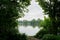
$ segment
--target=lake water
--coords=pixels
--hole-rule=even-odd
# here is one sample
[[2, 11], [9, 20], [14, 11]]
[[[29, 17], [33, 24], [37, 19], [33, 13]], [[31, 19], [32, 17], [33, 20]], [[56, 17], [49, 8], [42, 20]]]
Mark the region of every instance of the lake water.
[[21, 27], [19, 24], [18, 28], [20, 33], [24, 33], [29, 36], [33, 36], [39, 31], [41, 30], [39, 29], [43, 29], [38, 27], [39, 26], [32, 27], [34, 26], [25, 26], [21, 25]]

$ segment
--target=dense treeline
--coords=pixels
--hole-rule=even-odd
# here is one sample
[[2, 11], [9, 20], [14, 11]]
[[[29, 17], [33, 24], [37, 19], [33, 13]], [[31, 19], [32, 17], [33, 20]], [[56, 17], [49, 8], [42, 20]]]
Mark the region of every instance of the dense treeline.
[[32, 19], [34, 20], [28, 21], [29, 20], [18, 21], [19, 25], [22, 26], [20, 25], [27, 26], [31, 26], [35, 27], [36, 26], [40, 26], [40, 21], [42, 20], [38, 19], [39, 20]]

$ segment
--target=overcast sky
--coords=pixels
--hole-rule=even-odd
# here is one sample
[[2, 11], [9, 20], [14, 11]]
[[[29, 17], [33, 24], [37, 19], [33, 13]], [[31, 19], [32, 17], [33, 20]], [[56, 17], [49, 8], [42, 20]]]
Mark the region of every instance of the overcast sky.
[[38, 19], [38, 18], [43, 19], [44, 17], [42, 8], [38, 5], [39, 4], [34, 1], [36, 0], [32, 0], [31, 3], [31, 4], [28, 8], [29, 12], [28, 10], [28, 13], [25, 13], [25, 16], [21, 18], [18, 19], [20, 20], [27, 20]]
[[[29, 12], [24, 14], [26, 15], [25, 16], [21, 18], [18, 19], [21, 20], [29, 20], [36, 19], [41, 18], [39, 19], [44, 19], [43, 11], [42, 8], [38, 5], [39, 4], [34, 1], [36, 0], [32, 0], [31, 3], [31, 4], [28, 8]], [[17, 29], [19, 29], [19, 32], [24, 33], [30, 36], [32, 36], [36, 34], [40, 29], [41, 28], [36, 27], [34, 28], [30, 26], [26, 27], [21, 26]]]

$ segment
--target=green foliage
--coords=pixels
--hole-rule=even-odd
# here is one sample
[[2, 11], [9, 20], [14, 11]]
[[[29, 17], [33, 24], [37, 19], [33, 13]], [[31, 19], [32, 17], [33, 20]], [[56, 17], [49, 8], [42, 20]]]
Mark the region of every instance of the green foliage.
[[0, 35], [1, 36], [0, 39], [1, 40], [27, 40], [27, 36], [24, 34], [20, 35], [22, 34], [13, 34], [9, 33], [8, 35], [8, 32], [6, 36], [6, 34], [3, 34], [4, 36]]
[[24, 34], [22, 34], [21, 39], [22, 40], [27, 40], [27, 36]]
[[45, 14], [48, 14], [49, 10], [48, 12], [49, 9], [48, 9], [50, 5], [47, 1], [46, 3], [46, 0], [38, 0], [39, 4], [42, 8], [43, 9]]
[[34, 37], [40, 39], [46, 34], [48, 34], [48, 30], [44, 29], [40, 30]]
[[43, 36], [42, 40], [60, 40], [60, 35], [55, 35], [51, 34], [47, 34]]
[[60, 40], [60, 36], [57, 35], [60, 35], [60, 24], [59, 26], [60, 22], [60, 10], [59, 12], [60, 8], [60, 4], [59, 6], [60, 2], [59, 0], [48, 0], [50, 1], [42, 0], [38, 0], [39, 4], [42, 8], [44, 10], [44, 14], [48, 14], [49, 18], [44, 17], [44, 21], [43, 19], [40, 23], [40, 27], [41, 25], [44, 29], [44, 33], [42, 30], [42, 34], [45, 34], [41, 36], [41, 31], [39, 31], [36, 35], [37, 38], [44, 37], [41, 39], [46, 40]]
[[50, 27], [51, 27], [51, 22], [50, 18], [48, 18], [44, 17], [44, 21], [43, 19], [40, 23], [40, 26], [45, 27], [43, 28]]
[[[42, 8], [43, 9], [45, 14], [48, 14], [49, 18], [50, 21], [46, 20], [41, 23], [43, 25], [45, 25], [43, 26], [47, 28], [52, 31], [51, 32], [51, 33], [57, 35], [58, 29], [60, 27], [59, 23], [60, 25], [59, 21], [60, 23], [59, 19], [60, 21], [60, 10], [59, 12], [60, 8], [60, 4], [59, 6], [60, 2], [59, 0], [48, 0], [50, 1], [42, 0], [38, 0], [39, 4]], [[48, 28], [50, 25], [50, 29]]]
[[43, 36], [42, 40], [57, 40], [55, 35], [51, 34], [47, 34]]
[[60, 40], [60, 35], [57, 35], [56, 38], [58, 40]]
[[51, 27], [52, 25], [50, 18], [48, 18], [44, 17], [44, 20], [40, 21], [40, 27], [43, 27], [43, 29], [38, 32], [35, 36], [35, 37], [40, 39], [46, 34], [52, 34], [52, 32], [53, 31], [49, 30], [53, 28]]
[[[18, 32], [18, 26], [17, 25], [19, 24], [17, 23], [17, 19], [20, 18], [21, 16], [23, 16], [22, 14], [23, 14], [27, 6], [30, 4], [30, 0], [0, 0], [0, 40], [20, 40], [19, 38], [20, 38], [19, 36], [20, 36], [19, 32]], [[21, 40], [22, 40], [22, 39]]]

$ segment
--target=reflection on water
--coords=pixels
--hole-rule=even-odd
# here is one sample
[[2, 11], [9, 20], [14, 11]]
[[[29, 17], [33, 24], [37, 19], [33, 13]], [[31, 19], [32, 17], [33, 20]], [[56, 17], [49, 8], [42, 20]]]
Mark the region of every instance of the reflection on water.
[[41, 28], [40, 25], [41, 20], [40, 19], [36, 20], [34, 19], [30, 21], [25, 20], [21, 21], [18, 21], [19, 24], [18, 27], [20, 33], [24, 33], [29, 36], [33, 36], [34, 35], [39, 31], [40, 31]]
[[39, 26], [34, 27], [34, 28], [31, 26], [20, 26], [19, 24], [18, 28], [20, 33], [24, 33], [29, 36], [33, 36], [41, 29], [37, 27]]
[[40, 19], [36, 20], [34, 19], [30, 21], [27, 20], [19, 21], [18, 22], [21, 27], [22, 25], [27, 26], [31, 26], [35, 27], [36, 26], [40, 26], [41, 19], [40, 21]]

